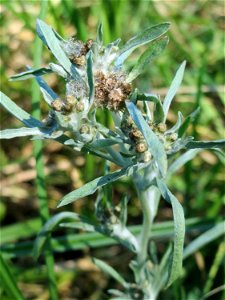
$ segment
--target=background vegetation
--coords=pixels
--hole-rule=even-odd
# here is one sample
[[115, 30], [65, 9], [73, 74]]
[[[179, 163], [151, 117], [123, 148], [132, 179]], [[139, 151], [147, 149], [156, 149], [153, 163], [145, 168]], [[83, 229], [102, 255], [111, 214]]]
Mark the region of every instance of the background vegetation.
[[[187, 0], [173, 1], [138, 1], [118, 0], [86, 1], [50, 0], [45, 21], [50, 24], [64, 37], [75, 35], [82, 39], [95, 38], [97, 23], [103, 22], [105, 43], [121, 37], [124, 42], [141, 29], [165, 21], [171, 21], [170, 42], [166, 50], [137, 81], [137, 85], [145, 92], [151, 91], [164, 96], [178, 66], [183, 60], [187, 60], [187, 66], [183, 83], [173, 104], [169, 117], [169, 122], [174, 123], [180, 110], [186, 116], [198, 106], [202, 109], [196, 121], [189, 131], [199, 140], [221, 139], [224, 135], [224, 126], [222, 121], [224, 104], [224, 19], [224, 1]], [[0, 151], [1, 177], [1, 199], [0, 208], [2, 253], [8, 258], [7, 262], [26, 299], [49, 299], [46, 270], [43, 258], [36, 263], [32, 257], [32, 243], [41, 226], [41, 217], [35, 182], [36, 173], [31, 141], [25, 137], [12, 140], [5, 140]], [[130, 274], [127, 265], [131, 257], [121, 246], [113, 245], [106, 238], [72, 235], [70, 231], [59, 230], [55, 233], [53, 243], [55, 250], [55, 270], [58, 291], [61, 299], [108, 299], [106, 289], [117, 285], [98, 270], [91, 261], [91, 255], [107, 261], [129, 279]], [[0, 22], [2, 27], [1, 48], [1, 90], [26, 110], [31, 112], [32, 81], [9, 82], [8, 77], [23, 70], [25, 65], [33, 65], [35, 49], [35, 22], [40, 12], [41, 5], [40, 1], [15, 1], [2, 1]], [[187, 164], [171, 181], [170, 187], [184, 207], [186, 219], [197, 218], [191, 231], [187, 233], [186, 244], [197, 235], [221, 220], [224, 213], [223, 183], [224, 179], [223, 166], [220, 159], [209, 151], [203, 151], [192, 162]], [[60, 211], [56, 209], [57, 202], [63, 195], [102, 174], [103, 162], [89, 155], [84, 156], [80, 153], [74, 153], [55, 142], [44, 142], [44, 158], [48, 204], [51, 216]], [[183, 276], [168, 290], [161, 294], [161, 299], [183, 299], [198, 300], [208, 292], [221, 286], [224, 281], [224, 242], [218, 239], [185, 260]], [[141, 224], [141, 215], [139, 205], [133, 187], [128, 180], [116, 182], [114, 193], [115, 201], [119, 201], [121, 195], [128, 193], [133, 197], [129, 207], [130, 225]], [[91, 196], [70, 206], [70, 210], [92, 215], [93, 206]], [[1, 109], [1, 118], [2, 128], [14, 128], [20, 125], [18, 121]], [[47, 75], [46, 79], [51, 87], [60, 94], [64, 93], [64, 82], [54, 75]], [[157, 237], [159, 256], [163, 253], [170, 231], [162, 228]], [[172, 220], [170, 207], [162, 201], [157, 222]], [[40, 65], [45, 65], [53, 59], [45, 47]], [[99, 116], [107, 125], [111, 122], [108, 113], [104, 111]], [[12, 300], [2, 288], [0, 294], [2, 300]], [[42, 119], [47, 115], [47, 107], [41, 102]], [[218, 292], [215, 298], [223, 300], [225, 295], [223, 291]], [[132, 57], [134, 62], [138, 54], [137, 50]]]

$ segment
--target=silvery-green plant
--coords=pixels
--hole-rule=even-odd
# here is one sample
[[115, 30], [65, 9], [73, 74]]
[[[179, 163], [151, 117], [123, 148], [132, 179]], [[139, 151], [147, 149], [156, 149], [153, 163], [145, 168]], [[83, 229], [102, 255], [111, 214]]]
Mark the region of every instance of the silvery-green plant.
[[[166, 120], [170, 105], [181, 83], [185, 67], [185, 61], [181, 64], [163, 101], [156, 94], [142, 93], [134, 86], [133, 82], [148, 64], [165, 49], [168, 39], [165, 35], [169, 28], [169, 23], [164, 23], [145, 29], [120, 47], [120, 39], [107, 45], [103, 44], [102, 25], [98, 27], [96, 40], [81, 41], [75, 38], [64, 39], [42, 20], [37, 20], [37, 34], [59, 63], [49, 63], [48, 67], [33, 69], [28, 67], [26, 71], [12, 77], [11, 80], [22, 80], [34, 77], [38, 83], [44, 99], [49, 106], [48, 117], [44, 120], [37, 120], [18, 106], [1, 92], [1, 105], [23, 123], [26, 127], [2, 130], [0, 138], [5, 139], [23, 136], [33, 136], [33, 139], [53, 139], [75, 150], [93, 154], [104, 159], [106, 163], [104, 174], [63, 197], [57, 207], [61, 207], [97, 191], [94, 214], [95, 222], [86, 217], [72, 212], [63, 212], [56, 215], [47, 222], [36, 240], [34, 252], [36, 257], [40, 255], [46, 240], [46, 233], [53, 231], [58, 225], [76, 229], [83, 229], [90, 232], [95, 231], [115, 239], [134, 254], [129, 266], [134, 275], [133, 282], [129, 282], [110, 266], [98, 259], [94, 259], [95, 264], [105, 272], [109, 274], [123, 286], [123, 291], [108, 290], [117, 299], [156, 299], [161, 290], [168, 287], [180, 276], [182, 268], [185, 221], [182, 206], [166, 185], [171, 175], [203, 149], [212, 149], [217, 151], [225, 145], [225, 140], [209, 141], [194, 141], [191, 136], [184, 136], [189, 123], [197, 116], [198, 110], [186, 118], [179, 112], [176, 124], [167, 129]], [[173, 245], [169, 247], [159, 263], [155, 261], [149, 242], [151, 238], [151, 228], [156, 216], [161, 195], [172, 207], [174, 223]], [[141, 204], [143, 219], [140, 235], [135, 236], [127, 225], [127, 217], [128, 196], [122, 197], [118, 206], [114, 204], [107, 186], [123, 176], [130, 176], [135, 186]], [[65, 79], [65, 94], [57, 95], [42, 78], [42, 74], [56, 73]], [[114, 122], [114, 128], [107, 128], [96, 120], [96, 112], [103, 108], [109, 110]], [[126, 66], [126, 62], [130, 55], [136, 48], [149, 44], [130, 71]], [[112, 162], [121, 169], [113, 172], [109, 172]], [[183, 150], [179, 158], [175, 158], [174, 154]]]

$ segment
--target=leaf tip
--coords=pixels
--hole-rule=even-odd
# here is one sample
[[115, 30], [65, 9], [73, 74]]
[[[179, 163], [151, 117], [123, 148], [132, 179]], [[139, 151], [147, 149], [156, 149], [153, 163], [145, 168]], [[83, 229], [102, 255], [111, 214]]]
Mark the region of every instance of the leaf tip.
[[56, 209], [57, 208], [59, 208], [63, 206], [62, 201], [62, 199], [57, 205]]

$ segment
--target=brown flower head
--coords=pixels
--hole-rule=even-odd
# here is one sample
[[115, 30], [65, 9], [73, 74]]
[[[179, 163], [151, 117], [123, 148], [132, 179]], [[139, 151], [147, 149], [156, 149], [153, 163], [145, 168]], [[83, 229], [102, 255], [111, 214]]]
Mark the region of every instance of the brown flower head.
[[97, 71], [94, 75], [95, 83], [95, 99], [94, 103], [96, 107], [105, 107], [109, 109], [110, 110], [116, 111], [121, 110], [125, 107], [125, 101], [128, 97], [131, 91], [131, 84], [126, 83], [125, 78], [126, 80], [125, 75], [124, 75], [120, 73], [113, 73], [105, 74], [101, 71]]

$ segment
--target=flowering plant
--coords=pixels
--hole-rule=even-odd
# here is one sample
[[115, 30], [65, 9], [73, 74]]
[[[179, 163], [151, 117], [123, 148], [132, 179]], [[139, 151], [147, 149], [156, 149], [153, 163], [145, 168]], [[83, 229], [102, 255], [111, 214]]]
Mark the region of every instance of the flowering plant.
[[[144, 68], [148, 64], [165, 49], [168, 39], [165, 35], [169, 28], [169, 23], [163, 23], [146, 29], [136, 35], [121, 47], [119, 39], [105, 46], [103, 42], [101, 24], [98, 28], [96, 40], [81, 41], [75, 38], [64, 39], [42, 20], [37, 20], [37, 34], [59, 62], [37, 69], [28, 68], [25, 72], [12, 76], [10, 80], [22, 80], [34, 77], [38, 83], [44, 99], [50, 107], [47, 119], [37, 120], [19, 107], [3, 93], [1, 93], [1, 104], [27, 127], [16, 129], [8, 129], [1, 131], [1, 138], [5, 139], [23, 136], [33, 136], [33, 139], [53, 139], [77, 151], [87, 152], [105, 159], [108, 168], [112, 163], [121, 168], [113, 172], [106, 168], [106, 174], [65, 195], [57, 207], [61, 207], [98, 191], [95, 206], [95, 222], [86, 217], [72, 212], [62, 212], [52, 217], [45, 225], [36, 240], [35, 247], [35, 257], [39, 256], [44, 247], [48, 233], [59, 225], [91, 232], [95, 231], [115, 239], [135, 255], [129, 266], [135, 275], [132, 283], [128, 282], [114, 269], [102, 261], [93, 259], [97, 266], [110, 275], [124, 287], [124, 291], [110, 290], [109, 292], [119, 299], [156, 299], [160, 290], [171, 285], [181, 273], [185, 230], [185, 222], [182, 206], [167, 186], [167, 180], [173, 173], [202, 149], [212, 149], [217, 151], [225, 145], [225, 140], [195, 142], [191, 136], [185, 136], [185, 131], [198, 112], [197, 110], [185, 119], [179, 111], [177, 123], [168, 129], [166, 123], [169, 107], [181, 83], [185, 67], [185, 61], [181, 64], [163, 101], [155, 94], [140, 92], [134, 85], [133, 81], [140, 75]], [[153, 254], [149, 252], [149, 241], [151, 237], [151, 228], [158, 209], [160, 195], [173, 206], [174, 228], [173, 247], [169, 246], [160, 263], [154, 262]], [[139, 235], [135, 235], [127, 225], [127, 213], [128, 197], [124, 194], [119, 205], [115, 205], [106, 188], [111, 183], [124, 176], [130, 176], [134, 182], [143, 212], [143, 221]], [[57, 95], [42, 78], [42, 75], [54, 72], [65, 79], [66, 91], [64, 95]], [[96, 120], [96, 111], [103, 108], [109, 110], [114, 122], [114, 128], [108, 128]], [[148, 46], [131, 70], [126, 69], [126, 61], [135, 49], [148, 43]], [[187, 151], [177, 159], [173, 155], [183, 149]]]

